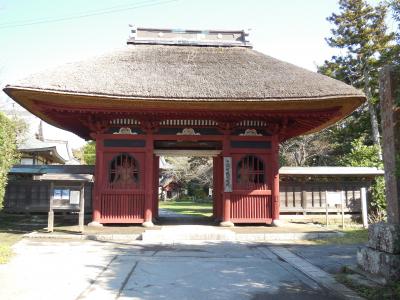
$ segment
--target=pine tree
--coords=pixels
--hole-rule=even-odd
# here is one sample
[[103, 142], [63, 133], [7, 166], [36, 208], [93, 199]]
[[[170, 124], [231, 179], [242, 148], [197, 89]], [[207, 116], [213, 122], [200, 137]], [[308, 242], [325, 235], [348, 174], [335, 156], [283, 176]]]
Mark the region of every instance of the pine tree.
[[328, 43], [331, 47], [342, 49], [342, 55], [338, 56], [333, 56], [330, 61], [325, 61], [324, 65], [319, 68], [320, 72], [345, 82], [363, 90], [367, 98], [366, 107], [369, 113], [371, 128], [371, 136], [372, 142], [380, 148], [380, 142], [379, 123], [377, 115], [378, 99], [378, 80], [379, 68], [386, 62], [381, 58], [393, 48], [394, 33], [387, 33], [387, 27], [385, 23], [385, 19], [388, 13], [388, 4], [382, 3], [375, 7], [370, 5], [364, 0], [339, 0], [339, 14], [334, 13], [326, 19], [333, 24], [334, 28], [331, 30], [332, 36], [326, 39]]
[[387, 59], [388, 63], [393, 64], [400, 65], [400, 0], [392, 0], [390, 3], [391, 9], [393, 13], [393, 19], [397, 22], [396, 43], [395, 45], [388, 54], [388, 58]]

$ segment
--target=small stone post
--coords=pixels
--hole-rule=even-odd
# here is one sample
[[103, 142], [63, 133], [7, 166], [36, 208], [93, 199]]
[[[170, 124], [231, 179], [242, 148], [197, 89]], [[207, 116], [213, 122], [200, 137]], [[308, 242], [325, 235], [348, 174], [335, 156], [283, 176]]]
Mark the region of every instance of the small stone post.
[[361, 194], [361, 203], [362, 217], [363, 227], [366, 228], [368, 227], [368, 219], [367, 202], [367, 195], [366, 188], [364, 187], [362, 187], [360, 192]]
[[79, 211], [79, 230], [82, 234], [84, 231], [84, 224], [85, 210], [84, 212], [85, 206], [85, 198], [84, 200], [85, 187], [84, 189], [85, 184], [83, 181], [80, 188], [80, 192]]
[[366, 247], [360, 248], [357, 254], [358, 263], [362, 269], [376, 275], [381, 275], [388, 281], [395, 281], [400, 279], [400, 69], [393, 66], [387, 66], [382, 70], [380, 78], [380, 96], [383, 137], [383, 155], [385, 170], [387, 213], [388, 214], [387, 223], [383, 222], [375, 224], [369, 225], [369, 239]]
[[49, 205], [48, 220], [48, 224], [47, 231], [49, 232], [53, 232], [54, 228], [54, 217], [53, 204], [54, 190], [54, 186], [53, 182], [51, 182], [50, 187], [50, 197], [49, 201], [50, 201]]

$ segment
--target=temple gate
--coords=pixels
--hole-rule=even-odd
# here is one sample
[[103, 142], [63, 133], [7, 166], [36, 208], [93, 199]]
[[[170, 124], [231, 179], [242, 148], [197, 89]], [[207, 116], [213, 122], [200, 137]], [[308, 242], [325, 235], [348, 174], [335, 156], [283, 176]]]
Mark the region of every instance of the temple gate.
[[213, 156], [214, 168], [213, 216], [224, 226], [231, 226], [235, 223], [253, 223], [276, 224], [279, 218], [279, 143], [292, 137], [317, 131], [334, 123], [349, 114], [365, 100], [363, 93], [341, 82], [272, 58], [253, 50], [245, 31], [181, 30], [138, 28], [133, 30], [126, 49], [29, 77], [6, 87], [4, 91], [22, 106], [51, 124], [73, 132], [84, 138], [96, 141], [96, 163], [93, 208], [93, 224], [106, 223], [141, 223], [145, 226], [151, 226], [158, 215], [158, 201], [157, 197], [159, 156], [170, 153], [198, 153], [202, 151]]
[[[204, 151], [213, 156], [214, 169], [213, 218], [222, 221], [223, 225], [230, 226], [234, 223], [259, 223], [270, 224], [275, 219], [279, 219], [279, 200], [277, 144], [277, 138], [266, 131], [264, 122], [249, 122], [255, 128], [247, 129], [237, 122], [229, 125], [237, 131], [220, 129], [217, 122], [208, 120], [167, 120], [156, 126], [150, 131], [143, 131], [139, 120], [122, 118], [110, 121], [109, 132], [93, 135], [96, 141], [96, 171], [95, 192], [93, 206], [93, 218], [96, 223], [143, 223], [150, 224], [158, 214], [158, 157], [155, 153], [170, 153], [182, 151], [189, 153]], [[124, 124], [118, 128], [118, 123]]]

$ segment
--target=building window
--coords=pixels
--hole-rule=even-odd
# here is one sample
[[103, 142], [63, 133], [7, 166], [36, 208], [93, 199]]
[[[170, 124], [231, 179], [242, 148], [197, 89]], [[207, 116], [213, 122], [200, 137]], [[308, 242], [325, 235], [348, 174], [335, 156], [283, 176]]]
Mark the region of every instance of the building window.
[[265, 182], [265, 176], [264, 161], [253, 155], [249, 155], [244, 157], [238, 162], [237, 167], [237, 184], [242, 187], [249, 187], [257, 185], [263, 185]]
[[109, 181], [111, 188], [118, 189], [129, 189], [138, 187], [139, 179], [139, 167], [138, 163], [135, 158], [128, 154], [123, 153], [117, 156], [111, 161], [109, 171]]

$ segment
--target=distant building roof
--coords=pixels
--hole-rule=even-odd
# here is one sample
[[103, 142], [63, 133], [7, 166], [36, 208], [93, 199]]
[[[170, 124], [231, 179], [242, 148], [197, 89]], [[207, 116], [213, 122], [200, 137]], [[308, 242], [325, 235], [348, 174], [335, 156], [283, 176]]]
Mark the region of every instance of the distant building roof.
[[50, 174], [94, 174], [95, 166], [91, 165], [14, 165], [9, 172], [11, 174], [31, 174], [35, 175], [46, 174], [52, 173]]
[[[47, 174], [94, 174], [95, 170], [95, 165], [14, 165], [9, 172], [11, 174], [32, 174], [34, 175]], [[173, 166], [165, 162], [165, 160], [160, 159], [160, 168], [169, 168]], [[165, 164], [162, 163], [164, 160]]]
[[44, 175], [40, 175], [35, 179], [40, 180], [59, 181], [93, 181], [93, 175], [91, 174], [42, 174]]
[[279, 171], [279, 175], [294, 175], [292, 176], [301, 175], [308, 175], [313, 176], [317, 175], [326, 176], [336, 176], [340, 175], [345, 176], [373, 176], [384, 175], [384, 171], [376, 168], [368, 167], [334, 167], [325, 166], [321, 167], [281, 167]]
[[62, 157], [58, 151], [57, 146], [52, 143], [45, 142], [37, 139], [35, 138], [27, 138], [29, 139], [24, 140], [22, 144], [18, 146], [18, 150], [21, 152], [32, 152], [45, 153], [52, 161], [56, 163], [65, 164], [67, 160], [63, 157]]
[[48, 139], [44, 138], [43, 141], [53, 145], [57, 148], [58, 153], [65, 159], [65, 164], [76, 165], [80, 164], [80, 163], [73, 155], [72, 150], [69, 145], [68, 141]]

